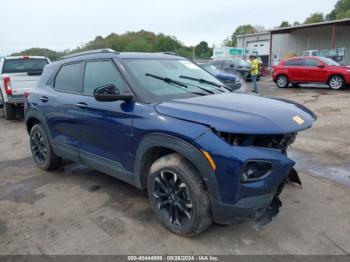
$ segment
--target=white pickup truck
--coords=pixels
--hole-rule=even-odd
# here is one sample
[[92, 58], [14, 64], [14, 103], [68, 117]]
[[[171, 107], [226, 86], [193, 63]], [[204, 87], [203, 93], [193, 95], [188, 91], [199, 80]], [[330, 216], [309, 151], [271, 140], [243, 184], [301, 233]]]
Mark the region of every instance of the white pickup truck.
[[30, 93], [31, 90], [37, 83], [43, 70], [44, 66], [51, 62], [48, 58], [40, 56], [11, 56], [0, 58], [0, 105], [2, 104], [4, 111], [5, 119], [10, 120], [15, 119], [17, 110], [23, 108], [25, 95]]

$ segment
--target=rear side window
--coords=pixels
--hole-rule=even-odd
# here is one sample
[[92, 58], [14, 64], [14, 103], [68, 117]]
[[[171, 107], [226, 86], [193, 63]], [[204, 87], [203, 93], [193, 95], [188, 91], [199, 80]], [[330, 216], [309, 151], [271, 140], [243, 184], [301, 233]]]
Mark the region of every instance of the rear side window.
[[84, 80], [84, 94], [88, 95], [92, 95], [95, 89], [102, 86], [112, 84], [122, 93], [125, 92], [126, 84], [123, 78], [111, 61], [93, 61], [91, 62], [87, 62], [86, 64]]
[[305, 66], [314, 67], [316, 67], [320, 65], [321, 64], [318, 60], [312, 59], [305, 59]]
[[305, 65], [304, 60], [300, 59], [294, 59], [286, 61], [284, 65], [287, 66], [303, 66]]
[[45, 65], [49, 62], [45, 59], [24, 58], [19, 58], [21, 59], [6, 59], [3, 68], [2, 73], [31, 73], [42, 72]]
[[82, 93], [83, 63], [75, 63], [71, 64], [63, 65], [59, 71], [56, 77], [54, 85], [55, 89], [60, 91], [72, 93]]

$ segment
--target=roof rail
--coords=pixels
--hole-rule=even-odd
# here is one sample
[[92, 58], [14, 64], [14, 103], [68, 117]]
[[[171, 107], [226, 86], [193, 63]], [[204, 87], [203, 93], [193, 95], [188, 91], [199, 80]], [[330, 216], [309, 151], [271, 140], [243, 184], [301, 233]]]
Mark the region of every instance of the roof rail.
[[98, 49], [86, 51], [75, 53], [67, 55], [64, 56], [59, 59], [65, 59], [79, 56], [92, 54], [101, 53], [112, 53], [119, 54], [118, 52], [112, 49], [108, 48], [104, 49]]
[[157, 52], [155, 53], [163, 54], [172, 55], [176, 55], [176, 53], [168, 51], [164, 51], [166, 52]]

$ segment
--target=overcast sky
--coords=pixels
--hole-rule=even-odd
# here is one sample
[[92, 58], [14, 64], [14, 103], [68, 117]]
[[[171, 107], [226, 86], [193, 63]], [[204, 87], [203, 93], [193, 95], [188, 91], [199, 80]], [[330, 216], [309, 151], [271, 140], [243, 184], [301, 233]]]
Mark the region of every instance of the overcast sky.
[[210, 45], [219, 44], [241, 24], [263, 25], [267, 28], [271, 28], [280, 24], [282, 20], [303, 22], [308, 15], [315, 12], [329, 13], [337, 0], [291, 0], [287, 1], [277, 0], [166, 0], [93, 0], [9, 0], [1, 1], [0, 32], [0, 56], [33, 47], [40, 47], [58, 50], [71, 49], [94, 39], [98, 34], [104, 37], [112, 32], [120, 34], [129, 31], [146, 30], [175, 36], [187, 45], [194, 45], [203, 40], [207, 41]]

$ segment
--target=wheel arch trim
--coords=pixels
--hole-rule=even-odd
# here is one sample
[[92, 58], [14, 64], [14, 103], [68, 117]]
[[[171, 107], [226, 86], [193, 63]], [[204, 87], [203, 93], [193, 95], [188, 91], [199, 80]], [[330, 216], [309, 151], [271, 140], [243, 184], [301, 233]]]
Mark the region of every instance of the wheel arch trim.
[[180, 138], [169, 135], [158, 133], [153, 133], [145, 136], [140, 143], [137, 149], [135, 157], [134, 166], [134, 184], [139, 188], [144, 189], [145, 187], [143, 184], [143, 174], [142, 170], [147, 152], [149, 150], [156, 147], [161, 147], [169, 149], [180, 154], [186, 158], [196, 168], [203, 179], [205, 183], [211, 200], [213, 198], [219, 200], [221, 199], [220, 194], [219, 188], [215, 174], [210, 165], [208, 161], [200, 150], [196, 147], [190, 143]]
[[49, 138], [50, 142], [52, 141], [52, 137], [50, 131], [50, 130], [46, 122], [44, 117], [39, 111], [31, 109], [25, 113], [25, 122], [27, 129], [28, 135], [30, 132], [28, 128], [29, 122], [32, 119], [36, 119], [43, 127], [45, 131]]

